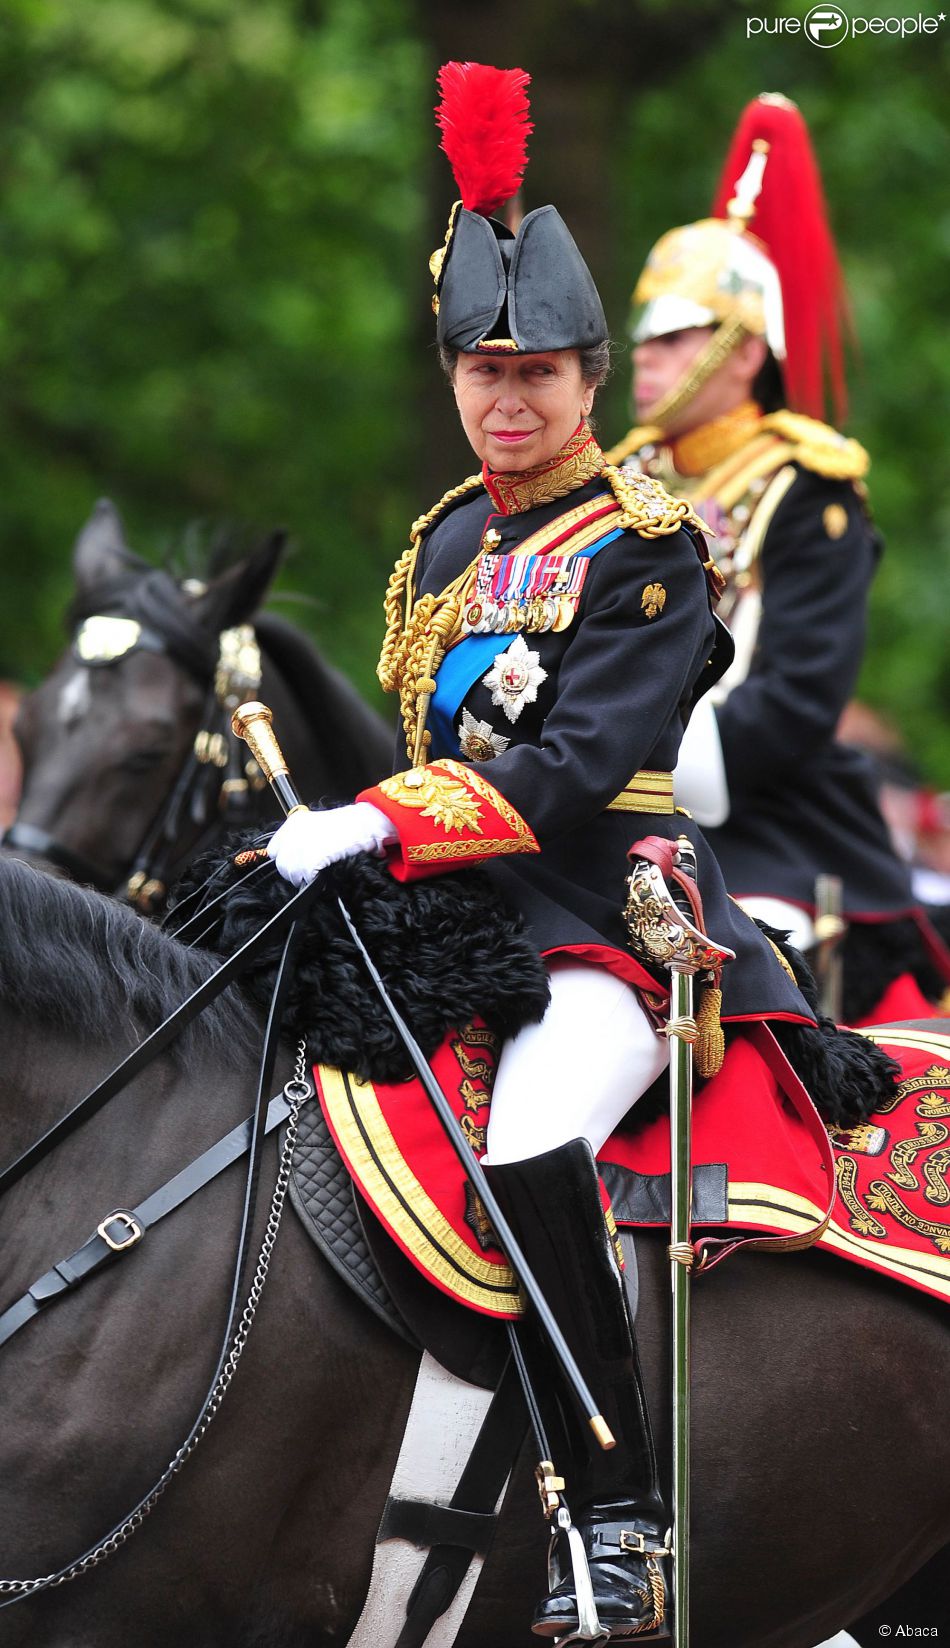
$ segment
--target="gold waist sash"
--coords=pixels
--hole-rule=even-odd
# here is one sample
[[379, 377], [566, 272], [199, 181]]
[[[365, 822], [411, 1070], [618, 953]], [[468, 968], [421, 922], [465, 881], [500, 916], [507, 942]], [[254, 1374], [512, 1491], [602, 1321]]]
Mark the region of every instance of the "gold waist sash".
[[614, 811], [672, 815], [675, 811], [672, 773], [645, 769], [636, 773], [616, 798], [609, 802], [605, 810]]

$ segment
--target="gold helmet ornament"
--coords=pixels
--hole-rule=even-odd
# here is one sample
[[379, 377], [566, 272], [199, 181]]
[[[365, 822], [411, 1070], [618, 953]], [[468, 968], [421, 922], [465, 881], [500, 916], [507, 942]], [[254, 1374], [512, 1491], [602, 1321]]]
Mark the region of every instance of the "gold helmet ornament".
[[827, 215], [819, 172], [805, 121], [796, 106], [780, 94], [763, 94], [747, 106], [737, 127], [719, 183], [711, 217], [668, 231], [653, 247], [633, 295], [635, 344], [687, 328], [715, 326], [713, 338], [662, 402], [650, 409], [650, 423], [663, 428], [691, 399], [739, 342], [750, 335], [764, 339], [781, 370], [788, 408], [817, 418], [824, 415], [826, 390], [831, 387], [837, 416], [843, 416], [845, 396], [841, 338], [847, 319], [843, 282]]

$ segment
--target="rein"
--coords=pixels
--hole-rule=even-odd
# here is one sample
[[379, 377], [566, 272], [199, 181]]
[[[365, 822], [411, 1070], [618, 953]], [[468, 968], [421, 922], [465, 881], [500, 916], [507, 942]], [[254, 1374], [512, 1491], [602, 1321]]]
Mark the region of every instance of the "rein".
[[82, 1124], [93, 1116], [155, 1058], [230, 984], [238, 978], [268, 941], [303, 916], [315, 894], [317, 883], [312, 882], [299, 891], [230, 957], [224, 962], [159, 1026], [151, 1033], [83, 1099], [0, 1173], [0, 1197]]
[[[248, 1338], [266, 1278], [283, 1211], [296, 1139], [298, 1110], [314, 1091], [306, 1078], [305, 1042], [299, 1043], [294, 1076], [283, 1088], [288, 1124], [268, 1219], [250, 1290], [241, 1306], [264, 1142], [271, 1129], [270, 1114], [281, 1099], [268, 1102], [279, 1043], [281, 1021], [291, 981], [291, 962], [301, 930], [300, 920], [316, 892], [312, 881], [293, 897], [107, 1077], [0, 1175], [0, 1195], [90, 1117], [149, 1063], [242, 972], [267, 940], [287, 928], [264, 1033], [255, 1105], [252, 1116], [134, 1211], [118, 1209], [101, 1222], [95, 1235], [71, 1258], [86, 1275], [102, 1263], [97, 1243], [102, 1242], [107, 1256], [136, 1244], [148, 1223], [170, 1211], [192, 1192], [186, 1186], [211, 1157], [232, 1148], [232, 1161], [246, 1148], [249, 1160], [226, 1326], [210, 1386], [186, 1438], [152, 1487], [109, 1533], [82, 1554], [53, 1573], [28, 1579], [0, 1579], [0, 1608], [8, 1607], [46, 1588], [63, 1584], [90, 1570], [118, 1550], [140, 1526], [205, 1435], [226, 1394]], [[51, 1290], [38, 1303], [32, 1289], [4, 1314], [2, 1343], [51, 1298], [75, 1283], [56, 1265], [34, 1288]], [[224, 1159], [201, 1183], [229, 1164]], [[111, 1232], [116, 1223], [123, 1234], [118, 1240]]]

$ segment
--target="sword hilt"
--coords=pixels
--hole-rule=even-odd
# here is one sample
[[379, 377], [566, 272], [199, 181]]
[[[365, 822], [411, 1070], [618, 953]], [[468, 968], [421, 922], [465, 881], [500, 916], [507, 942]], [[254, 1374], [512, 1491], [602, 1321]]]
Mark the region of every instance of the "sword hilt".
[[258, 701], [250, 701], [239, 706], [231, 718], [231, 728], [235, 735], [245, 741], [286, 816], [307, 809], [290, 777], [288, 766], [273, 729], [271, 709]]

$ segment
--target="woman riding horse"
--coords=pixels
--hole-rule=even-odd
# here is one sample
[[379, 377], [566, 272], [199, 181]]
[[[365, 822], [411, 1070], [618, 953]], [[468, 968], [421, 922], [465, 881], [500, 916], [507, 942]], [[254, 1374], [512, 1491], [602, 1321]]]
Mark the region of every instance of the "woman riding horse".
[[[419, 520], [389, 582], [380, 681], [400, 696], [409, 765], [343, 808], [292, 815], [268, 849], [283, 877], [300, 886], [332, 861], [366, 849], [386, 855], [393, 875], [404, 881], [481, 862], [526, 924], [547, 964], [552, 998], [542, 1022], [518, 1033], [501, 1052], [492, 1099], [486, 1157], [494, 1187], [618, 1443], [609, 1454], [595, 1447], [529, 1326], [524, 1345], [556, 1436], [565, 1430], [573, 1517], [583, 1534], [600, 1621], [614, 1638], [640, 1634], [663, 1619], [655, 1591], [668, 1520], [660, 1494], [634, 1335], [600, 1195], [594, 1156], [630, 1107], [666, 1070], [669, 1046], [659, 1030], [669, 984], [631, 954], [621, 914], [628, 852], [641, 835], [671, 843], [688, 828], [709, 932], [737, 954], [722, 981], [722, 1017], [740, 1034], [744, 1019], [813, 1023], [809, 1007], [758, 927], [728, 900], [719, 870], [699, 831], [674, 809], [671, 774], [691, 707], [728, 664], [732, 644], [713, 614], [719, 580], [694, 514], [652, 481], [630, 482], [606, 463], [588, 421], [608, 364], [607, 326], [595, 284], [566, 226], [552, 205], [529, 212], [516, 233], [491, 215], [518, 188], [525, 161], [527, 75], [452, 63], [441, 70], [443, 140], [462, 193], [434, 259], [438, 342], [464, 430], [482, 467]], [[574, 1582], [568, 1562], [534, 1616], [534, 1632], [552, 1638], [579, 1628]], [[699, 1015], [715, 1041], [715, 994], [710, 991]]]

